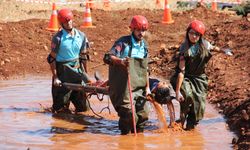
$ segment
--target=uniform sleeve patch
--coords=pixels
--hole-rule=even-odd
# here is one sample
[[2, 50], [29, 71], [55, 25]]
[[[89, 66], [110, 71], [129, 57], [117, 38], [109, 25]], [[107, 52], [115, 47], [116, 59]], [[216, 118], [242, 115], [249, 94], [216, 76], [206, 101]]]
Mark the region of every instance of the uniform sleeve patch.
[[53, 51], [56, 47], [56, 45], [53, 41], [51, 44], [51, 49], [53, 49]]

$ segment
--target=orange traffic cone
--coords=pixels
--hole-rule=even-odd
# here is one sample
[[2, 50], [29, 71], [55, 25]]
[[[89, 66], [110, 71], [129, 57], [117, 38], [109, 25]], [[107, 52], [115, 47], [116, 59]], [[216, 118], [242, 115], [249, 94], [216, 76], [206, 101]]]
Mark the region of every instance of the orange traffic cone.
[[103, 0], [103, 4], [104, 10], [111, 10], [110, 3], [110, 1], [108, 0]]
[[174, 20], [172, 20], [172, 19], [169, 6], [168, 1], [169, 0], [165, 0], [164, 13], [164, 14], [163, 18], [162, 23], [166, 24], [170, 24], [174, 22]]
[[58, 20], [57, 16], [57, 12], [55, 3], [53, 3], [52, 6], [52, 14], [50, 18], [50, 22], [49, 23], [48, 28], [45, 28], [50, 31], [54, 31], [54, 32], [59, 30]]
[[87, 1], [86, 3], [86, 8], [84, 14], [84, 21], [82, 26], [80, 27], [83, 28], [94, 28], [96, 27], [92, 25], [91, 11], [89, 7], [89, 3]]
[[217, 1], [215, 0], [213, 0], [211, 8], [212, 8], [212, 11], [217, 11]]

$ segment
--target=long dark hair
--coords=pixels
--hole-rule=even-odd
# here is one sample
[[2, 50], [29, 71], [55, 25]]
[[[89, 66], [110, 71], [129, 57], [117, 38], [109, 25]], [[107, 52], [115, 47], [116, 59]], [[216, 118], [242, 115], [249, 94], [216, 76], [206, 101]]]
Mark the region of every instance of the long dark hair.
[[[203, 35], [200, 35], [200, 37], [198, 41], [199, 47], [198, 53], [200, 53], [200, 57], [202, 58], [206, 58], [204, 57], [209, 56], [209, 52], [208, 51], [205, 47], [202, 41], [203, 41]], [[188, 26], [186, 33], [186, 38], [188, 42], [188, 47], [190, 48], [194, 43], [191, 42], [188, 35], [189, 31], [193, 28], [189, 27]]]

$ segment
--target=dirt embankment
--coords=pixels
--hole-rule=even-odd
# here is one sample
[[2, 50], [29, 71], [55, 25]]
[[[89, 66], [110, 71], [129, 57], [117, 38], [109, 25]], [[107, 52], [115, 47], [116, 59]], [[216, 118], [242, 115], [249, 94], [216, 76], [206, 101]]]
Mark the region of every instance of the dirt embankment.
[[[152, 62], [150, 66], [152, 71], [152, 75], [169, 78], [173, 71], [175, 64], [174, 55], [183, 39], [185, 34], [185, 30], [189, 22], [194, 19], [198, 19], [204, 22], [207, 28], [206, 37], [216, 45], [220, 47], [230, 47], [233, 51], [233, 56], [228, 56], [221, 53], [214, 55], [208, 66], [207, 70], [209, 77], [209, 90], [208, 101], [215, 104], [226, 117], [230, 128], [239, 135], [239, 140], [234, 140], [235, 146], [241, 149], [245, 149], [249, 148], [250, 131], [249, 130], [250, 101], [249, 88], [250, 84], [249, 77], [250, 70], [249, 66], [250, 56], [249, 52], [250, 22], [235, 16], [211, 11], [201, 7], [196, 9], [183, 12], [172, 12], [172, 16], [175, 21], [173, 24], [167, 25], [162, 24], [161, 21], [163, 14], [163, 10], [135, 9], [120, 10], [111, 12], [100, 10], [93, 10], [92, 13], [93, 24], [97, 27], [92, 29], [81, 29], [88, 37], [92, 44], [90, 49], [91, 59], [88, 66], [94, 70], [99, 70], [105, 76], [107, 76], [107, 66], [101, 65], [103, 55], [112, 45], [115, 40], [123, 35], [129, 34], [129, 30], [128, 25], [132, 16], [138, 14], [146, 16], [151, 24], [147, 38], [150, 48], [150, 54]], [[46, 61], [46, 57], [50, 50], [50, 41], [53, 33], [46, 31], [49, 20], [38, 18], [36, 19], [31, 19], [15, 22], [0, 23], [0, 80], [23, 76], [28, 74], [37, 75], [50, 75], [49, 67]], [[75, 25], [79, 30], [83, 20], [83, 12], [74, 11]], [[39, 14], [43, 15], [52, 13], [48, 10], [33, 10], [31, 11], [22, 11], [26, 15]]]

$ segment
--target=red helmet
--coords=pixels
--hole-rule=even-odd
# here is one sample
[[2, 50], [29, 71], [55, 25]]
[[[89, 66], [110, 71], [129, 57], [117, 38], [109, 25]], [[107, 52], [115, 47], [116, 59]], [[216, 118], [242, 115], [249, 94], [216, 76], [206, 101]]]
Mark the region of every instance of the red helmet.
[[205, 26], [202, 22], [198, 20], [196, 20], [192, 21], [189, 25], [188, 28], [190, 28], [194, 30], [202, 35], [204, 35], [205, 31]]
[[145, 30], [149, 29], [148, 28], [148, 21], [147, 20], [144, 16], [138, 15], [135, 16], [134, 15], [132, 19], [129, 27], [132, 29]]
[[64, 23], [68, 22], [68, 21], [73, 19], [73, 14], [71, 10], [66, 8], [59, 10], [58, 15], [58, 19], [60, 23]]

